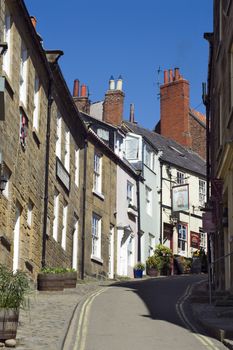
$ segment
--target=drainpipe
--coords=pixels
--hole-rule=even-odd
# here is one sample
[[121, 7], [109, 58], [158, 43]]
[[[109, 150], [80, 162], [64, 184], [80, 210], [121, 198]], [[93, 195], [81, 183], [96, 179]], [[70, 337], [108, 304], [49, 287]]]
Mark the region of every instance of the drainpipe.
[[[209, 45], [209, 52], [208, 75], [208, 91], [206, 94], [206, 85], [207, 84], [203, 83], [203, 92], [202, 99], [203, 97], [203, 102], [206, 108], [206, 163], [207, 188], [207, 211], [209, 203], [210, 195], [210, 149], [209, 151], [210, 143], [210, 119], [209, 121], [210, 115], [210, 94], [211, 76], [213, 53], [213, 33], [205, 33], [204, 38], [208, 41]], [[208, 274], [209, 296], [209, 303], [212, 304], [212, 274], [213, 272], [211, 258], [211, 240], [210, 235], [211, 234], [207, 233], [207, 238], [208, 270]]]
[[138, 219], [137, 224], [138, 222], [138, 243], [137, 260], [139, 262], [141, 262], [141, 221], [140, 214], [141, 216], [140, 205], [140, 174], [137, 179], [136, 185], [137, 189], [137, 199], [138, 215]]
[[162, 239], [163, 241], [162, 232], [162, 227], [163, 229], [162, 220], [162, 179], [163, 173], [162, 168], [163, 170], [163, 165], [164, 164], [160, 163], [160, 239], [159, 237], [160, 244], [163, 244]]
[[85, 258], [85, 231], [86, 211], [86, 193], [87, 173], [87, 151], [88, 143], [86, 138], [85, 137], [84, 146], [84, 160], [83, 179], [83, 202], [82, 206], [83, 210], [82, 221], [82, 243], [81, 266], [81, 279], [84, 280], [84, 276]]
[[50, 77], [49, 83], [48, 92], [48, 96], [47, 117], [47, 124], [46, 141], [46, 145], [45, 166], [45, 172], [44, 193], [44, 206], [43, 221], [43, 225], [42, 246], [42, 260], [41, 262], [42, 268], [46, 266], [46, 249], [47, 231], [47, 227], [48, 205], [48, 193], [49, 167], [50, 145], [50, 139], [51, 109], [53, 101], [52, 92], [52, 79]]

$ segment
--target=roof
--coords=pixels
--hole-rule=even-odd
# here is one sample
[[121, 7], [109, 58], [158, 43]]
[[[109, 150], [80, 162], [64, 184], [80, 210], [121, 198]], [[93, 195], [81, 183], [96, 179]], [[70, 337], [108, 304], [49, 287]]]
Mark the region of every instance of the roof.
[[137, 124], [124, 121], [124, 125], [126, 125], [131, 131], [144, 137], [150, 144], [154, 149], [158, 151], [162, 151], [161, 160], [167, 163], [172, 164], [178, 167], [203, 176], [206, 176], [206, 164], [205, 160], [201, 158], [198, 154], [189, 149], [188, 149], [174, 141], [150, 130], [146, 129], [142, 127]]
[[202, 126], [206, 128], [206, 116], [200, 112], [196, 111], [196, 110], [191, 108], [189, 112], [189, 115], [199, 122]]

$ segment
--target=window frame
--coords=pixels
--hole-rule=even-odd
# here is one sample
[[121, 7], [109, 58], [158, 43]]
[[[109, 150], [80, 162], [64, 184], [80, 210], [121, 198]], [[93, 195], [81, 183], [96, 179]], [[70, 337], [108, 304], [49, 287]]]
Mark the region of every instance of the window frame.
[[93, 191], [98, 193], [102, 194], [102, 154], [98, 153], [100, 152], [95, 151], [94, 154], [94, 162], [93, 179]]
[[92, 249], [91, 258], [94, 259], [100, 259], [101, 261], [101, 237], [102, 221], [102, 217], [95, 213], [93, 213], [92, 216]]
[[152, 190], [149, 186], [145, 185], [145, 196], [146, 206], [146, 210], [147, 214], [151, 216], [152, 214]]
[[3, 32], [4, 40], [7, 44], [7, 49], [4, 54], [3, 57], [3, 63], [2, 68], [3, 66], [3, 70], [7, 75], [9, 77], [11, 77], [11, 50], [12, 32], [11, 28], [12, 24], [12, 18], [8, 8], [5, 3], [5, 8], [4, 27]]
[[40, 105], [40, 81], [38, 76], [35, 70], [34, 85], [34, 102], [33, 119], [33, 128], [37, 131], [39, 131], [39, 123]]
[[[178, 237], [177, 241], [178, 253], [183, 253], [183, 254], [187, 252], [187, 248], [188, 234], [188, 225], [185, 223], [180, 222], [177, 226], [177, 233]], [[185, 236], [187, 237], [183, 238], [183, 234], [185, 230]], [[181, 233], [180, 232], [182, 228], [182, 233]], [[179, 228], [180, 225], [180, 230]], [[181, 235], [180, 237], [180, 233]], [[184, 246], [184, 250], [183, 248]]]
[[61, 242], [61, 246], [65, 251], [66, 249], [67, 232], [68, 216], [68, 204], [65, 200], [63, 204], [62, 217], [62, 231]]
[[200, 202], [201, 206], [205, 206], [204, 205], [206, 201], [206, 185], [207, 185], [205, 180], [199, 178], [199, 204]]
[[185, 173], [181, 172], [182, 171], [177, 170], [176, 180], [177, 184], [181, 184], [179, 185], [185, 184]]
[[21, 42], [20, 67], [20, 74], [19, 91], [19, 95], [20, 101], [26, 108], [27, 104], [27, 93], [28, 73], [28, 50], [23, 40]]
[[59, 220], [59, 206], [60, 193], [55, 188], [54, 195], [54, 208], [53, 212], [54, 216], [53, 221], [53, 237], [56, 242], [58, 241]]

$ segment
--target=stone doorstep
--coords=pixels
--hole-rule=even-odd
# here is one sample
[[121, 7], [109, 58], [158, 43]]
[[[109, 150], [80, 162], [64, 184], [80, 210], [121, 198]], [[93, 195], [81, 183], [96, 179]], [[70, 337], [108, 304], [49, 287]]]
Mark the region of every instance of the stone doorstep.
[[222, 342], [225, 340], [223, 339], [228, 339], [232, 341], [233, 341], [233, 326], [231, 326], [231, 329], [228, 329], [224, 327], [224, 329], [223, 330], [223, 325], [214, 324], [210, 321], [207, 319], [203, 319], [199, 318], [199, 321], [202, 327], [206, 332], [209, 335], [217, 339]]
[[228, 339], [224, 339], [223, 342], [223, 343], [228, 349], [233, 350], [233, 340]]

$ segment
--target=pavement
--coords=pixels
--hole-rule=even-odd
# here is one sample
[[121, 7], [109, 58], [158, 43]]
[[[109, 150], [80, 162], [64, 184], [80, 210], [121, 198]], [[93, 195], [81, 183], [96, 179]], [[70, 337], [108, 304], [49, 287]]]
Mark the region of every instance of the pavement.
[[19, 324], [16, 338], [17, 344], [15, 349], [19, 350], [62, 350], [64, 341], [74, 313], [78, 305], [86, 297], [99, 289], [104, 285], [108, 285], [112, 283], [111, 281], [100, 281], [93, 279], [83, 281], [78, 281], [76, 288], [69, 289], [65, 289], [61, 292], [45, 292], [33, 291], [29, 298], [29, 306], [28, 310], [20, 310]]
[[[62, 292], [45, 292], [33, 291], [29, 298], [29, 306], [28, 310], [20, 310], [19, 326], [17, 333], [17, 350], [62, 350], [65, 339], [73, 317], [78, 306], [87, 297], [104, 286], [111, 285], [114, 281], [101, 281], [93, 279], [82, 281], [78, 281], [76, 288], [72, 289], [66, 289]], [[192, 293], [188, 301], [191, 305], [194, 317], [206, 334], [219, 340], [229, 349], [233, 349], [233, 298], [222, 294], [213, 294], [212, 303], [209, 303], [208, 285], [205, 280], [203, 283], [195, 284], [192, 289]]]
[[221, 341], [228, 349], [233, 349], [233, 295], [228, 294], [223, 292], [217, 292], [211, 291], [211, 299], [210, 297], [208, 285], [207, 281], [202, 282], [193, 286], [191, 295], [188, 301], [192, 304], [191, 305], [194, 317], [197, 322], [201, 327], [202, 330], [208, 335]]

